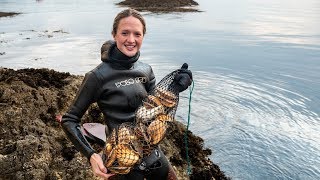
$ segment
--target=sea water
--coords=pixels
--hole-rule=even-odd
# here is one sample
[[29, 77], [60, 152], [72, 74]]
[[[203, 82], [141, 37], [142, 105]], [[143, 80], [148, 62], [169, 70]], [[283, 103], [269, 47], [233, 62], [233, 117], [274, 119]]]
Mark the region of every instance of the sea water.
[[[234, 179], [320, 179], [320, 173], [320, 20], [320, 0], [271, 0], [267, 1], [255, 0], [240, 0], [236, 1], [226, 0], [198, 0], [200, 13], [173, 13], [159, 14], [143, 12], [147, 22], [147, 33], [142, 47], [140, 60], [149, 63], [153, 68], [158, 80], [173, 70], [179, 68], [183, 62], [187, 62], [194, 75], [194, 89], [191, 103], [190, 130], [205, 139], [205, 146], [214, 150], [209, 159], [220, 166], [221, 170]], [[116, 13], [125, 8], [114, 5], [120, 1], [94, 0], [76, 0], [71, 1], [53, 0], [32, 1], [22, 0], [0, 0], [0, 11], [9, 12], [21, 12], [22, 14], [9, 18], [0, 18], [0, 66], [14, 69], [27, 68], [47, 68], [83, 75], [100, 63], [100, 48], [103, 42], [112, 38], [111, 33], [112, 23]], [[177, 119], [187, 125], [189, 91], [185, 91], [181, 95]]]

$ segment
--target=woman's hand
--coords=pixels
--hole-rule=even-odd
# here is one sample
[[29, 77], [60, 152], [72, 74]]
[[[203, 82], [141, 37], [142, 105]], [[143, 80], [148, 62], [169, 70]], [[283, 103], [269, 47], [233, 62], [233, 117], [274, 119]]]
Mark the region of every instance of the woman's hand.
[[178, 72], [177, 74], [174, 78], [174, 81], [175, 85], [179, 92], [181, 92], [187, 89], [191, 84], [193, 80], [192, 77], [192, 73], [189, 69], [188, 71], [188, 64], [186, 63], [185, 62], [179, 70], [178, 68]]
[[110, 179], [108, 178], [114, 175], [114, 174], [109, 173], [109, 175], [107, 169], [104, 165], [102, 159], [100, 155], [96, 153], [95, 153], [91, 155], [90, 160], [91, 167], [94, 174], [95, 175], [104, 179]]

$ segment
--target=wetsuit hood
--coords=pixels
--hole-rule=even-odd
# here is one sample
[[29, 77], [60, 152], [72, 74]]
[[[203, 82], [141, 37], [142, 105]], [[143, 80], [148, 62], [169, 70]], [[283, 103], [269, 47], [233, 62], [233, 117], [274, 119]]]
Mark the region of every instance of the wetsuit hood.
[[101, 48], [101, 60], [104, 62], [112, 64], [113, 67], [117, 69], [122, 69], [122, 68], [126, 69], [130, 69], [133, 65], [139, 58], [140, 55], [140, 51], [137, 52], [133, 57], [129, 57], [122, 53], [117, 47], [115, 41], [109, 40], [104, 43]]

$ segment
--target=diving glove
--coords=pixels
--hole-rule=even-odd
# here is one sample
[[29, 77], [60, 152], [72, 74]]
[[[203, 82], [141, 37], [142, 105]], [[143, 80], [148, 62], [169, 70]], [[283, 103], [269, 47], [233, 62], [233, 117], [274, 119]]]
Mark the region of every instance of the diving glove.
[[189, 69], [188, 71], [188, 64], [186, 63], [184, 63], [181, 68], [177, 70], [178, 72], [176, 76], [174, 78], [173, 82], [174, 82], [176, 87], [179, 92], [181, 92], [185, 90], [191, 85], [192, 81], [192, 73]]

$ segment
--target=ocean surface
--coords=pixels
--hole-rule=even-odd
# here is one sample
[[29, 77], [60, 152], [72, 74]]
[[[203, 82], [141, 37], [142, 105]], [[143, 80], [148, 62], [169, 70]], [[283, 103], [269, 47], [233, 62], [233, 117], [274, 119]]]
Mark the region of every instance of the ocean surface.
[[[192, 94], [190, 124], [190, 130], [205, 139], [205, 146], [214, 150], [210, 159], [221, 167], [221, 170], [234, 179], [292, 179], [311, 180], [320, 179], [320, 0], [236, 0], [198, 0], [200, 13], [176, 13], [158, 14], [143, 12], [147, 22], [147, 32], [141, 52], [140, 60], [151, 64], [158, 80], [168, 73], [180, 67], [186, 61], [194, 74], [194, 90]], [[20, 12], [23, 14], [9, 18], [0, 18], [0, 66], [14, 69], [27, 68], [48, 68], [79, 75], [83, 75], [100, 63], [100, 47], [104, 41], [111, 39], [111, 28], [114, 17], [123, 7], [116, 6], [117, 0], [44, 0], [40, 1], [20, 0], [0, 0], [0, 11]], [[177, 118], [187, 125], [189, 92], [185, 91], [181, 95]]]

